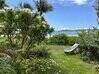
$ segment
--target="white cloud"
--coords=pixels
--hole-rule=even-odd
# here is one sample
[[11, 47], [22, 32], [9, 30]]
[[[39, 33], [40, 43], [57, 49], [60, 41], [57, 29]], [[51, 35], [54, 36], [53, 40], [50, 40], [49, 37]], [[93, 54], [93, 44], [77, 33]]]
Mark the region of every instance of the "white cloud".
[[87, 4], [87, 1], [89, 0], [68, 0], [69, 2], [74, 3], [78, 5], [82, 5]]
[[66, 4], [67, 3], [79, 5], [84, 5], [88, 3], [90, 1], [94, 1], [92, 0], [49, 0], [50, 2], [55, 3]]

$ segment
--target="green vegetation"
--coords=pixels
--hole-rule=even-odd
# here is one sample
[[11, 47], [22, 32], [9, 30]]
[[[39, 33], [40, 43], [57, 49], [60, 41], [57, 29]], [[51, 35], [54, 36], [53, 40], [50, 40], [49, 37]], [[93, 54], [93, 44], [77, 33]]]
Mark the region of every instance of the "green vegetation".
[[74, 36], [70, 36], [72, 37], [68, 37], [68, 45], [75, 45], [73, 44], [78, 43], [78, 37]]
[[67, 36], [65, 34], [61, 34], [59, 35], [55, 35], [49, 39], [48, 38], [48, 43], [51, 44], [62, 45], [66, 45], [68, 43]]
[[[11, 9], [10, 7], [5, 4], [5, 0], [0, 0], [0, 27], [0, 35], [4, 36], [2, 37], [0, 37], [0, 74], [98, 74], [99, 72], [98, 73], [99, 68], [97, 63], [95, 62], [98, 58], [97, 59], [99, 52], [99, 31], [95, 29], [93, 30], [84, 31], [81, 33], [79, 33], [79, 37], [68, 37], [68, 36], [63, 34], [59, 35], [56, 35], [47, 40], [47, 45], [46, 47], [44, 41], [46, 38], [47, 34], [51, 34], [52, 31], [53, 33], [53, 28], [51, 28], [45, 19], [43, 15], [43, 14], [53, 10], [53, 9], [52, 5], [49, 4], [47, 0], [33, 0], [34, 2], [34, 6], [32, 6], [29, 4], [25, 3], [21, 4], [16, 8]], [[65, 46], [61, 46], [64, 45], [72, 45], [77, 42], [78, 38], [79, 40], [79, 41], [81, 53], [76, 55], [68, 55], [64, 53]], [[84, 59], [83, 60], [89, 60], [94, 64], [90, 64], [82, 61], [82, 58]], [[98, 11], [97, 11], [97, 15], [99, 16]], [[81, 57], [80, 56], [82, 53], [82, 56]], [[95, 9], [98, 10], [97, 8]], [[52, 44], [54, 45], [49, 45]], [[43, 45], [44, 47], [41, 46]]]
[[68, 55], [64, 54], [64, 50], [66, 47], [67, 46], [63, 46], [59, 45], [61, 46], [57, 45], [51, 45], [47, 47], [51, 49], [50, 52], [53, 54], [51, 54], [53, 59], [58, 63], [64, 73], [65, 74], [98, 74], [98, 73], [95, 69], [96, 65], [92, 64], [88, 64], [88, 63], [82, 61], [82, 59], [81, 59], [79, 54], [75, 55]]
[[[1, 5], [0, 18], [0, 26], [1, 24], [0, 32], [1, 32], [0, 34], [4, 36], [0, 38], [0, 60], [1, 58], [0, 63], [0, 74], [47, 74], [45, 73], [50, 74], [55, 73], [53, 74], [59, 73], [60, 68], [58, 66], [56, 62], [55, 64], [55, 61], [49, 57], [46, 57], [50, 55], [49, 54], [48, 50], [45, 48], [41, 48], [43, 47], [37, 48], [37, 47], [46, 37], [46, 36], [49, 32], [50, 34], [53, 29], [51, 28], [50, 27], [46, 20], [44, 19], [43, 14], [44, 13], [45, 13], [52, 10], [52, 6], [46, 1], [48, 0], [43, 0], [35, 1], [35, 10], [32, 10], [31, 5], [27, 4], [28, 3], [23, 4], [16, 8], [12, 9], [9, 7], [4, 8], [5, 1], [2, 1], [0, 0]], [[6, 60], [6, 61], [2, 61], [3, 59]], [[7, 60], [9, 62], [6, 62]], [[38, 11], [35, 11], [36, 10]]]
[[0, 74], [16, 74], [15, 70], [14, 69], [8, 61], [0, 58]]
[[77, 42], [79, 42], [82, 55], [83, 59], [89, 60], [87, 59], [91, 60], [95, 60], [94, 61], [98, 59], [99, 53], [98, 54], [99, 48], [99, 31], [96, 29], [91, 30], [89, 29], [90, 30], [80, 32], [79, 35], [79, 41]]
[[55, 35], [52, 37], [51, 37], [47, 40], [47, 44], [62, 45], [72, 45], [76, 43], [77, 42], [77, 38], [79, 37], [74, 36], [76, 37], [72, 36], [70, 37], [65, 34], [58, 34], [60, 35]]

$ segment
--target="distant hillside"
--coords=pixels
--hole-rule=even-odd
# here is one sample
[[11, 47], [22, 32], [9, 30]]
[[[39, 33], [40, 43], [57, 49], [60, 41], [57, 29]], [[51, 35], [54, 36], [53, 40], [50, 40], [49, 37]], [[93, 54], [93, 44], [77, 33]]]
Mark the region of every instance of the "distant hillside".
[[61, 34], [65, 34], [69, 36], [78, 36], [78, 33], [84, 30], [87, 31], [89, 29], [79, 29], [75, 30], [65, 30], [55, 31], [51, 34], [53, 35], [51, 36]]

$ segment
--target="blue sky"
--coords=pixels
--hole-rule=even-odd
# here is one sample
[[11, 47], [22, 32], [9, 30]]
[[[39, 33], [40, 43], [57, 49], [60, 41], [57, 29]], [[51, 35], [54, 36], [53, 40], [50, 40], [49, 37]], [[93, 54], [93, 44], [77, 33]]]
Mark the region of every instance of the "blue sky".
[[[49, 2], [53, 5], [54, 9], [52, 12], [47, 13], [44, 15], [46, 19], [51, 26], [55, 28], [55, 30], [71, 29], [82, 29], [87, 28], [98, 27], [97, 20], [97, 16], [96, 16], [94, 8], [92, 7], [94, 0], [49, 0]], [[32, 0], [7, 0], [7, 2], [5, 2], [11, 6], [17, 6], [21, 1], [28, 2], [31, 4], [32, 2]]]

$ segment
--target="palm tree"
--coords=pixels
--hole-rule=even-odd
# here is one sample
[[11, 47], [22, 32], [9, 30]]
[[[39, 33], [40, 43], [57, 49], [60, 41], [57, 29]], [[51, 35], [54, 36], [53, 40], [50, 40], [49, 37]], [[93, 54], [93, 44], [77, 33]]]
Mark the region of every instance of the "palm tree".
[[5, 8], [3, 7], [8, 5], [5, 4], [5, 0], [0, 0], [0, 9]]
[[98, 24], [99, 22], [99, 0], [96, 0], [94, 4], [94, 7], [96, 11], [96, 13], [98, 17]]
[[94, 6], [94, 7], [96, 11], [99, 18], [99, 0], [96, 0]]
[[41, 16], [42, 14], [53, 10], [53, 8], [51, 4], [49, 4], [47, 0], [38, 0], [36, 1], [34, 0], [36, 7], [38, 11], [38, 13], [39, 11]]
[[19, 6], [21, 8], [28, 8], [32, 10], [33, 9], [31, 5], [28, 3], [23, 3], [25, 4], [20, 3]]

